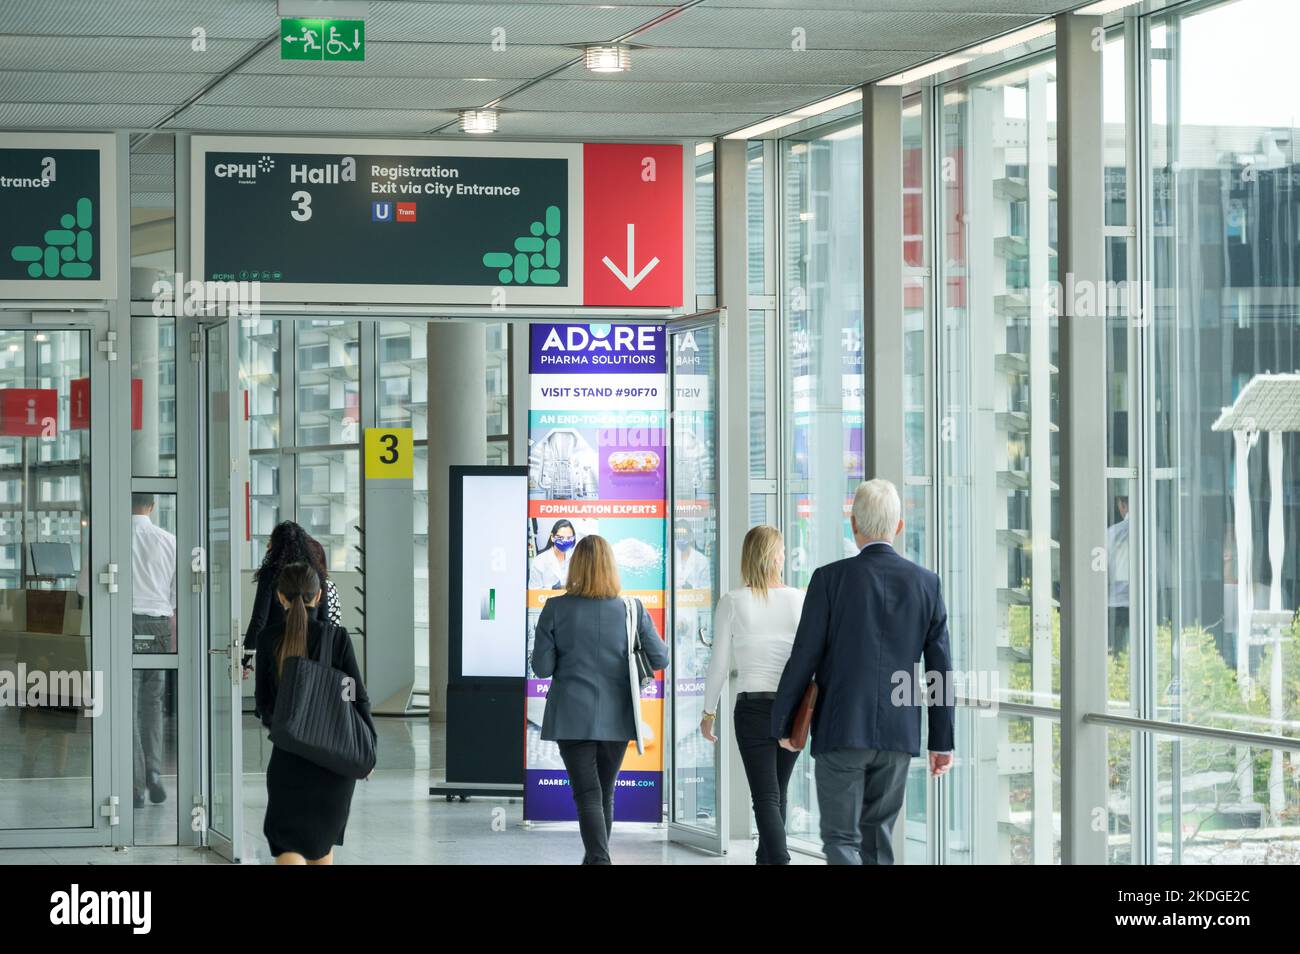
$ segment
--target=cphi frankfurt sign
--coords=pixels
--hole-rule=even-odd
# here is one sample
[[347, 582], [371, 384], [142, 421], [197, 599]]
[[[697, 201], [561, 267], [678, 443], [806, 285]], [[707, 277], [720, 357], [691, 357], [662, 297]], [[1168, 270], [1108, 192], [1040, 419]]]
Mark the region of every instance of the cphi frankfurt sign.
[[684, 304], [684, 151], [682, 145], [417, 142], [413, 141], [194, 138], [195, 221], [192, 239], [200, 281], [260, 281], [262, 301], [547, 305], [674, 309]]

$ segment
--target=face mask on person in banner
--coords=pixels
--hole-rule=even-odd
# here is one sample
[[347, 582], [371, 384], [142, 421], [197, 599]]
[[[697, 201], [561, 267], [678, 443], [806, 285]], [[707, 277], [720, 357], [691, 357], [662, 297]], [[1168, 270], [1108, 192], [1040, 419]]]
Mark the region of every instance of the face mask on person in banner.
[[557, 549], [562, 552], [567, 552], [572, 549], [576, 542], [576, 538], [571, 537], [567, 538], [554, 538], [554, 544]]
[[677, 537], [675, 540], [675, 544], [678, 551], [684, 554], [691, 549], [691, 541], [686, 537]]

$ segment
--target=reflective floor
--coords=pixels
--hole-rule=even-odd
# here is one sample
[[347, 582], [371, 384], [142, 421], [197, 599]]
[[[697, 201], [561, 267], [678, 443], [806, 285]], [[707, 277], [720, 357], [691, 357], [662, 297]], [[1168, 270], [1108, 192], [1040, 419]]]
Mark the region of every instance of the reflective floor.
[[[464, 803], [428, 796], [431, 760], [443, 763], [443, 726], [431, 730], [425, 719], [377, 719], [380, 736], [380, 763], [372, 780], [357, 785], [344, 847], [336, 849], [336, 864], [566, 864], [579, 862], [583, 851], [575, 823], [556, 823], [523, 827], [521, 801], [473, 799]], [[667, 830], [647, 825], [616, 825], [610, 850], [615, 864], [753, 864], [754, 848], [749, 841], [735, 841], [723, 859], [667, 842]], [[223, 863], [214, 853], [190, 848], [137, 846], [123, 852], [108, 848], [28, 849], [0, 850], [0, 864], [190, 864]], [[244, 799], [246, 842], [253, 851], [249, 863], [272, 863], [261, 829], [265, 803], [264, 764], [270, 753], [264, 732], [248, 717], [245, 724], [244, 743], [245, 764]], [[169, 810], [163, 806], [148, 805], [136, 812], [138, 831], [155, 839], [163, 826], [151, 824], [150, 813], [174, 820], [174, 809]], [[819, 863], [811, 857], [794, 855], [794, 863]], [[164, 780], [170, 795], [175, 779]]]

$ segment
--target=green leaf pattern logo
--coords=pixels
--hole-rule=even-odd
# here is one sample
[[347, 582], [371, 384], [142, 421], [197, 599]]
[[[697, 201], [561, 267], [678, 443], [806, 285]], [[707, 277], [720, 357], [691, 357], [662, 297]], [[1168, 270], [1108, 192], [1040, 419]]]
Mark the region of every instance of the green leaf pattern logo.
[[498, 270], [497, 277], [502, 284], [557, 285], [560, 279], [559, 266], [561, 262], [562, 246], [558, 237], [561, 229], [561, 213], [558, 206], [547, 206], [543, 221], [533, 221], [530, 226], [530, 234], [515, 239], [513, 252], [488, 252], [483, 255], [483, 266]]
[[60, 227], [48, 229], [44, 234], [44, 245], [17, 245], [10, 250], [13, 261], [29, 263], [26, 271], [34, 279], [43, 278], [88, 279], [92, 272], [91, 261], [94, 255], [93, 236], [90, 230], [93, 223], [93, 204], [89, 198], [83, 197], [76, 200], [75, 213], [64, 213], [60, 219]]

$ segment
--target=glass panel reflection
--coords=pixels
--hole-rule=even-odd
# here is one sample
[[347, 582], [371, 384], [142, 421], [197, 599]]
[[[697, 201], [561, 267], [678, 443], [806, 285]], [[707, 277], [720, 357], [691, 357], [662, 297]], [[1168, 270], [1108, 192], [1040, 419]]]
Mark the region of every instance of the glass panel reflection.
[[674, 366], [672, 406], [673, 436], [672, 454], [673, 588], [672, 676], [674, 680], [673, 719], [676, 752], [671, 817], [678, 823], [715, 832], [718, 824], [718, 758], [725, 754], [721, 746], [708, 743], [699, 730], [703, 709], [704, 683], [712, 648], [714, 594], [718, 593], [718, 491], [716, 466], [717, 330], [710, 326], [671, 335]]
[[91, 579], [89, 570], [91, 461], [90, 426], [90, 333], [85, 331], [0, 331], [0, 675], [16, 695], [0, 707], [0, 829], [86, 827], [94, 824], [92, 781], [92, 720], [102, 702], [102, 676], [91, 671]]

